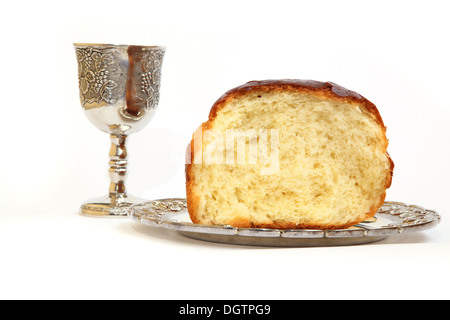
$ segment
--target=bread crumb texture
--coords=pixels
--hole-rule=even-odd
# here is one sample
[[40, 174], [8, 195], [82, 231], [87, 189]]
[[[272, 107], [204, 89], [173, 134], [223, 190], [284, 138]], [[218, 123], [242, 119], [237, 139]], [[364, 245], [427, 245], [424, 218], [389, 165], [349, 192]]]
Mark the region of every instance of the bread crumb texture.
[[[253, 82], [230, 91], [218, 100], [211, 111], [210, 119], [200, 127], [201, 133], [194, 136], [189, 149], [191, 162], [186, 165], [188, 209], [193, 223], [212, 225], [220, 224], [243, 227], [294, 229], [330, 229], [347, 228], [373, 216], [383, 203], [392, 178], [393, 164], [387, 152], [386, 130], [376, 107], [360, 95], [334, 84], [313, 82], [314, 86], [302, 81], [300, 86], [293, 86], [290, 80], [266, 82]], [[246, 136], [238, 143], [238, 138], [226, 139], [230, 132], [246, 132]], [[216, 161], [211, 161], [211, 154], [216, 155]], [[208, 131], [216, 133], [204, 135]]]

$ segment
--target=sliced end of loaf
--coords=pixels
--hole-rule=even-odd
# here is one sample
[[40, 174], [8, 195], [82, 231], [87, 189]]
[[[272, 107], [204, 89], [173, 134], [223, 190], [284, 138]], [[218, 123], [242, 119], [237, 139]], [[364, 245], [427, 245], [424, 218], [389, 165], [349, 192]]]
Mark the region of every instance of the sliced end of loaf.
[[[373, 216], [383, 203], [392, 178], [393, 163], [387, 153], [386, 129], [375, 106], [358, 94], [331, 83], [293, 80], [252, 82], [229, 91], [216, 102], [211, 110], [209, 120], [198, 129], [189, 147], [189, 162], [186, 166], [186, 185], [188, 209], [193, 223], [231, 225], [237, 227], [331, 229], [346, 228]], [[231, 144], [227, 136], [230, 131], [236, 134]], [[239, 147], [239, 132], [244, 134]], [[266, 142], [266, 149], [261, 151], [262, 142]]]

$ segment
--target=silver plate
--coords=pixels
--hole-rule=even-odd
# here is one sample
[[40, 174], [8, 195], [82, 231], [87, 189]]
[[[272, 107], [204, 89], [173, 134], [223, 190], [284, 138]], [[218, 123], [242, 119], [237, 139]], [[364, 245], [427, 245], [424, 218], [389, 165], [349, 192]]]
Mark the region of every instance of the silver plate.
[[211, 226], [192, 223], [186, 208], [186, 200], [181, 198], [174, 198], [149, 201], [129, 207], [128, 216], [134, 220], [148, 226], [157, 227], [177, 231], [186, 237], [202, 240], [224, 243], [246, 245], [273, 246], [323, 246], [352, 245], [369, 243], [381, 240], [393, 235], [415, 232], [429, 229], [437, 225], [440, 221], [440, 216], [437, 212], [415, 205], [409, 205], [399, 202], [386, 201], [373, 218], [346, 229], [324, 230], [288, 229], [290, 230], [250, 228], [237, 228], [226, 225]]

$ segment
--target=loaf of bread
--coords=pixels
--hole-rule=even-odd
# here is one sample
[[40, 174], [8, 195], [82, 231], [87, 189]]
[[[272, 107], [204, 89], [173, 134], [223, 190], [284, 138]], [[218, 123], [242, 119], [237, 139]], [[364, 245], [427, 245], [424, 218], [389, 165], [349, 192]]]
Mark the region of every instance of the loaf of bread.
[[209, 115], [209, 120], [202, 124], [194, 134], [187, 151], [186, 178], [186, 194], [188, 210], [193, 223], [212, 225], [228, 225], [244, 228], [309, 229], [334, 229], [347, 228], [373, 216], [384, 202], [387, 189], [391, 184], [394, 165], [387, 152], [386, 128], [375, 105], [357, 93], [330, 82], [295, 80], [250, 81], [227, 92], [214, 103]]

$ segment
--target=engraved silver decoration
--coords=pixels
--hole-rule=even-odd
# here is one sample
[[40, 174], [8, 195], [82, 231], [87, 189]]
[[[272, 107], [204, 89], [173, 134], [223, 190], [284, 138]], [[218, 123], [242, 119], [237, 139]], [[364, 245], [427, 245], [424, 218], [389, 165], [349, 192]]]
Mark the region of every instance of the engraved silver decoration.
[[129, 207], [129, 215], [133, 220], [148, 226], [178, 231], [185, 236], [196, 239], [215, 242], [246, 245], [273, 246], [331, 246], [364, 244], [382, 240], [390, 236], [405, 234], [429, 229], [439, 224], [441, 218], [437, 212], [415, 205], [407, 205], [406, 203], [386, 201], [373, 218], [346, 229], [326, 230], [290, 229], [286, 230], [276, 229], [244, 228], [237, 228], [226, 225], [211, 226], [192, 223], [188, 214], [185, 199], [178, 198], [176, 199], [165, 199], [150, 201]]
[[109, 193], [105, 196], [89, 200], [81, 205], [80, 211], [82, 215], [95, 216], [127, 216], [126, 207], [146, 200], [127, 194], [125, 187], [128, 159], [126, 144], [127, 136], [142, 129], [153, 119], [159, 100], [159, 93], [161, 77], [161, 70], [165, 48], [160, 46], [144, 46], [74, 43], [78, 65], [78, 74], [80, 101], [85, 114], [94, 126], [110, 135], [111, 143], [109, 167], [110, 182]]

